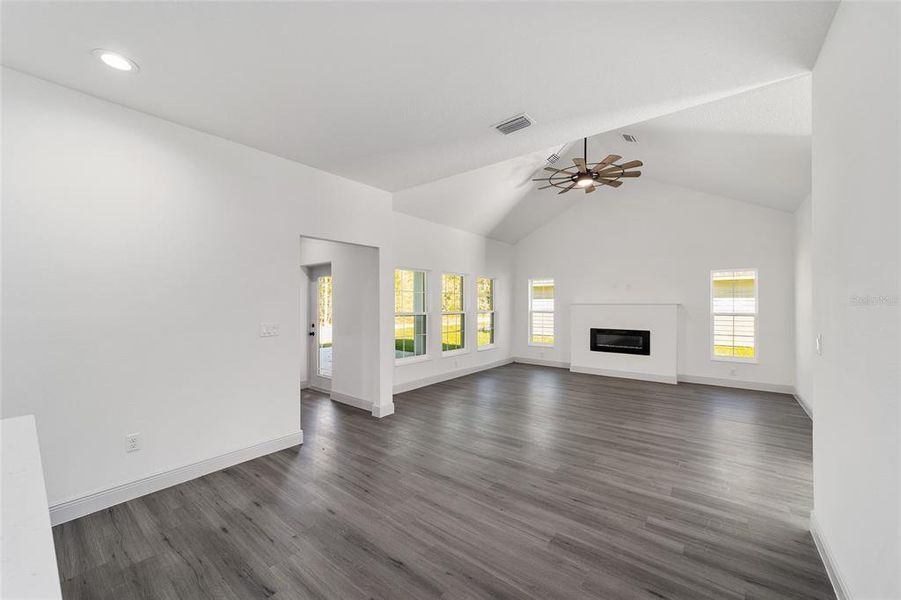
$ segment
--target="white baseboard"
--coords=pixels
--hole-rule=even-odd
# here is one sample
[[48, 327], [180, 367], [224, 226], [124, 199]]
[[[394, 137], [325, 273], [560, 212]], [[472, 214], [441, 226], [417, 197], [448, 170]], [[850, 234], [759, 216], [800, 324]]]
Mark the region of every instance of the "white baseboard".
[[790, 385], [774, 384], [749, 381], [682, 374], [678, 374], [675, 380], [668, 376], [650, 375], [639, 373], [601, 369], [589, 367], [572, 367], [569, 362], [547, 360], [516, 356], [512, 359], [514, 363], [519, 363], [568, 369], [574, 372], [652, 381], [667, 383], [692, 383], [725, 387], [790, 394], [794, 393], [794, 387]]
[[570, 372], [598, 375], [602, 376], [622, 378], [672, 384], [678, 383], [677, 376], [672, 376], [653, 374], [634, 372], [579, 366], [570, 366]]
[[323, 388], [308, 384], [304, 389], [307, 390], [312, 390], [320, 393], [325, 395], [329, 395], [332, 393], [331, 390]]
[[371, 401], [334, 391], [330, 391], [330, 396], [331, 400], [367, 411], [371, 412], [373, 405]]
[[809, 529], [814, 542], [825, 568], [838, 600], [849, 600], [851, 596], [839, 572], [832, 553], [830, 550], [814, 512], [811, 512], [809, 522]]
[[329, 394], [331, 400], [337, 402], [370, 412], [374, 416], [378, 418], [382, 418], [390, 415], [394, 413], [394, 406], [393, 402], [387, 405], [375, 405], [373, 402], [339, 392], [331, 391]]
[[792, 394], [795, 398], [798, 403], [807, 414], [811, 421], [813, 420], [813, 407], [798, 393], [797, 389], [793, 389]]
[[372, 411], [372, 415], [377, 418], [381, 418], [389, 416], [394, 413], [395, 409], [394, 403], [392, 402], [385, 405], [377, 405], [373, 406]]
[[140, 479], [51, 505], [49, 509], [51, 522], [54, 526], [110, 507], [202, 476], [244, 462], [303, 443], [303, 430], [287, 435], [169, 470], [144, 477]]
[[513, 357], [512, 362], [526, 364], [559, 368], [568, 369], [571, 367], [569, 362], [540, 359], [536, 359], [527, 357]]
[[471, 374], [482, 371], [499, 367], [511, 363], [514, 359], [510, 358], [507, 358], [475, 366], [451, 371], [423, 378], [393, 385], [393, 393], [398, 394]]
[[781, 393], [792, 394], [794, 389], [793, 386], [787, 385], [765, 383], [713, 377], [678, 374], [678, 382], [701, 384], [724, 387]]

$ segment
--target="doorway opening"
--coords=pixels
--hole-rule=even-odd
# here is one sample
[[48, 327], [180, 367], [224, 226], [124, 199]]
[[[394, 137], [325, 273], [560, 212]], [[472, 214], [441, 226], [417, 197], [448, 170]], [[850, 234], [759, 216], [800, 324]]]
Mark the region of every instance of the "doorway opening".
[[380, 371], [383, 352], [380, 340], [382, 324], [379, 317], [380, 289], [379, 249], [374, 247], [300, 236], [300, 264], [303, 275], [303, 289], [300, 311], [306, 332], [300, 382], [301, 388], [308, 387], [325, 394], [333, 401], [383, 415], [380, 400]]

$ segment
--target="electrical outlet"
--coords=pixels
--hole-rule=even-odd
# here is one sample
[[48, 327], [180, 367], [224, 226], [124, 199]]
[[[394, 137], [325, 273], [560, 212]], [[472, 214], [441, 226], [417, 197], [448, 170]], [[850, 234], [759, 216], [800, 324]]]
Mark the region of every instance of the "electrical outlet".
[[259, 333], [260, 337], [271, 337], [279, 335], [279, 323], [264, 322], [260, 323]]
[[133, 433], [125, 435], [125, 451], [128, 453], [137, 451], [141, 449], [140, 433]]
[[820, 355], [821, 357], [823, 348], [822, 341], [822, 334], [818, 334], [815, 341], [816, 353], [819, 357]]

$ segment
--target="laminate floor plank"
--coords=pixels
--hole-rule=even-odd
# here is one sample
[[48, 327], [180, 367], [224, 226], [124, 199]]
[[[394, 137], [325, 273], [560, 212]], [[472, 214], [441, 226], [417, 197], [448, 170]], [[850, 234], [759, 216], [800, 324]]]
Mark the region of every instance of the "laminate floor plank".
[[65, 599], [372, 599], [689, 599], [834, 599], [830, 583], [807, 529], [812, 500], [811, 422], [788, 395], [688, 384], [668, 385], [571, 373], [561, 369], [514, 364], [396, 395], [396, 414], [381, 421], [311, 390], [303, 393], [302, 416], [306, 445], [265, 456], [55, 527], [54, 536]]

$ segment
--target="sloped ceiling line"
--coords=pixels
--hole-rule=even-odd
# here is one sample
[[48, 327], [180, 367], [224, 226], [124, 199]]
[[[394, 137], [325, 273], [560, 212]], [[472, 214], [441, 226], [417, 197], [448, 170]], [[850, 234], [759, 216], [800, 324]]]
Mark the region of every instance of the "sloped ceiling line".
[[[802, 75], [607, 132], [589, 137], [589, 157], [602, 157], [614, 152], [627, 160], [640, 159], [645, 163], [641, 177], [785, 211], [793, 211], [810, 190], [811, 75]], [[513, 244], [578, 201], [581, 195], [576, 192], [558, 196], [553, 190], [537, 190], [531, 178], [546, 165], [551, 148], [398, 192], [394, 196], [394, 209], [402, 212]], [[556, 165], [566, 166], [577, 153], [571, 145]], [[636, 134], [639, 143], [625, 142], [622, 133]], [[617, 190], [600, 190], [614, 195]], [[640, 179], [629, 183], [641, 186]]]

